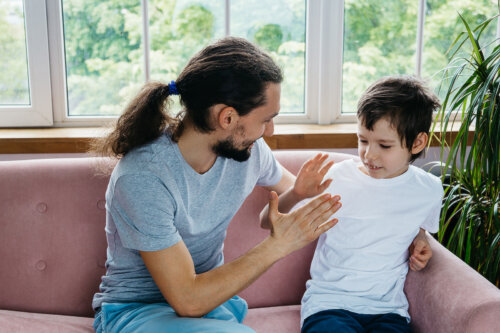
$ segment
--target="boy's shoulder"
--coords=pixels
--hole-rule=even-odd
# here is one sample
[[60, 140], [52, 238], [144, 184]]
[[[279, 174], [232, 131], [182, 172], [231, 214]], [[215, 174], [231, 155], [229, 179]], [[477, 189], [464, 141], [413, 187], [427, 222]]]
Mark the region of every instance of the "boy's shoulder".
[[439, 193], [442, 197], [443, 189], [442, 183], [440, 178], [425, 170], [421, 168], [416, 166], [410, 165], [410, 168], [414, 174], [415, 180], [417, 183], [435, 193]]
[[417, 177], [430, 184], [435, 186], [437, 184], [441, 186], [441, 179], [433, 174], [419, 167], [412, 165], [409, 166], [409, 167], [415, 175]]

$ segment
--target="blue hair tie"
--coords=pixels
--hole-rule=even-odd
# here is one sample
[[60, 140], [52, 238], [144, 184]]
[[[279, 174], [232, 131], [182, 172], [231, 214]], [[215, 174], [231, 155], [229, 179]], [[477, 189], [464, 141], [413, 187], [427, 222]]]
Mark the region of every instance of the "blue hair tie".
[[169, 95], [179, 95], [179, 93], [176, 86], [175, 81], [172, 80], [168, 85], [169, 91]]

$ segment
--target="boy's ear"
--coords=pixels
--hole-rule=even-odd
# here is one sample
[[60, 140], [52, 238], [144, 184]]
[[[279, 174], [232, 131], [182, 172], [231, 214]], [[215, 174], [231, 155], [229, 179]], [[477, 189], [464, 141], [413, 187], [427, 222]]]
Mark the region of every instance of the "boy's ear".
[[411, 150], [411, 154], [417, 154], [421, 152], [426, 146], [428, 141], [428, 134], [424, 132], [420, 132], [415, 139]]

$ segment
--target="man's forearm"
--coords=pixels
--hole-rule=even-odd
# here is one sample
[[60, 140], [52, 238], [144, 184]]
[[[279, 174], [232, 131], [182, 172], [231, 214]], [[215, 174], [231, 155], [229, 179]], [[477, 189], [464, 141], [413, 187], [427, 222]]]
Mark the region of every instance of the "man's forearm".
[[196, 275], [190, 288], [189, 295], [185, 301], [189, 305], [188, 310], [180, 315], [192, 317], [199, 317], [209, 312], [235, 295], [247, 287], [253, 282], [277, 261], [287, 254], [281, 251], [276, 245], [272, 238], [268, 237], [262, 242], [242, 256], [231, 262], [225, 264], [210, 271]]

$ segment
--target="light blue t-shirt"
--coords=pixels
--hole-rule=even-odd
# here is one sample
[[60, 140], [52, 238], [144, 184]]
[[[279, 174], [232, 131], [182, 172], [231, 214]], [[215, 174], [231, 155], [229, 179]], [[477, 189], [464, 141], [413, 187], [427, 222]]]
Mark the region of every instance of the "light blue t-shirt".
[[129, 302], [165, 302], [164, 298], [154, 282], [141, 257], [139, 251], [154, 251], [164, 249], [174, 245], [182, 239], [186, 245], [192, 257], [197, 273], [203, 273], [223, 264], [223, 244], [229, 222], [256, 185], [268, 186], [277, 184], [282, 176], [281, 167], [263, 139], [258, 139], [252, 149], [250, 158], [244, 162], [218, 157], [210, 170], [203, 174], [199, 174], [185, 161], [176, 144], [167, 133], [152, 142], [133, 150], [121, 159], [112, 173], [106, 194], [106, 234], [108, 243], [106, 267], [106, 275], [102, 277], [100, 292], [95, 294], [93, 301], [93, 309], [99, 308], [102, 302], [112, 303]]

